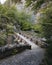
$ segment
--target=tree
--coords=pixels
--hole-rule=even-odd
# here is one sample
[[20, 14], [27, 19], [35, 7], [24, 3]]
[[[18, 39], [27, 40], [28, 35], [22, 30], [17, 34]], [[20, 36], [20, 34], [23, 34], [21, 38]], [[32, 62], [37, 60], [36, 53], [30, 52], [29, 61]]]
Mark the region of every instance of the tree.
[[16, 4], [21, 2], [21, 0], [5, 0], [7, 1], [3, 4], [10, 7], [14, 5], [16, 5]]
[[[52, 58], [52, 50], [51, 52], [52, 46], [52, 2], [48, 4], [46, 8], [42, 9], [41, 8], [40, 15], [42, 15], [37, 17], [39, 17], [38, 20], [41, 25], [42, 31], [44, 36], [47, 40], [47, 42], [49, 45], [47, 49], [47, 52], [48, 58], [51, 58]], [[50, 59], [49, 60], [49, 62], [52, 64]]]
[[26, 14], [24, 11], [20, 12], [18, 11], [17, 15], [18, 21], [19, 26], [20, 24], [20, 29], [23, 30], [31, 30], [31, 25], [32, 23], [30, 21], [30, 14]]
[[[3, 42], [1, 41], [0, 43], [0, 44], [4, 44], [4, 41], [7, 39], [9, 39], [9, 35], [11, 35], [15, 32], [14, 27], [14, 25], [17, 29], [16, 30], [18, 29], [18, 25], [20, 25], [20, 27], [19, 28], [23, 30], [29, 30], [31, 27], [30, 20], [29, 16], [30, 18], [30, 16], [23, 12], [18, 12], [18, 11], [15, 6], [7, 7], [9, 6], [4, 5], [0, 5], [0, 30], [3, 32], [3, 36], [5, 35], [5, 39], [4, 37], [1, 37], [0, 36], [0, 41], [1, 39], [2, 38], [4, 38]], [[3, 30], [4, 30], [5, 31], [3, 31]], [[1, 35], [2, 35], [2, 34], [1, 33]], [[8, 41], [8, 43], [9, 43], [9, 42]]]
[[[29, 6], [31, 5], [32, 9], [33, 9], [37, 16], [37, 21], [38, 23], [41, 27], [43, 38], [44, 36], [47, 40], [46, 43], [50, 45], [47, 47], [47, 59], [46, 57], [48, 64], [48, 65], [52, 65], [52, 50], [51, 52], [52, 46], [52, 0], [25, 0], [28, 2], [26, 2], [28, 7]], [[38, 14], [39, 14], [39, 15], [38, 16]], [[41, 31], [40, 30], [40, 32], [41, 32]]]
[[[16, 19], [15, 17], [16, 17], [15, 11], [16, 13], [17, 11], [14, 7], [10, 7], [10, 8], [6, 6], [0, 5], [0, 33], [1, 35], [0, 40], [0, 44], [5, 44], [7, 42], [5, 42], [8, 37], [9, 34], [13, 34], [14, 32], [14, 27]], [[1, 32], [2, 32], [2, 33], [1, 34]]]

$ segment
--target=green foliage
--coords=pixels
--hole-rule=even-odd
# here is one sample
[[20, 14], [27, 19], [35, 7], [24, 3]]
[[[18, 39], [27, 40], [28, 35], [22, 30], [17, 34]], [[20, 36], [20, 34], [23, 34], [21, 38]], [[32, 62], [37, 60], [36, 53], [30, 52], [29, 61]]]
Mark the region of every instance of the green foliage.
[[28, 22], [22, 22], [21, 29], [25, 31], [27, 30], [31, 30], [31, 24]]
[[[29, 6], [31, 6], [32, 10], [34, 10], [35, 13], [39, 12], [37, 11], [40, 10], [41, 6], [46, 3], [47, 4], [50, 2], [48, 1], [52, 1], [52, 0], [26, 0], [26, 4], [27, 8]], [[45, 5], [44, 7], [46, 7]]]
[[5, 5], [9, 7], [10, 7], [17, 4], [17, 3], [21, 3], [21, 0], [6, 0], [4, 4]]
[[[47, 8], [43, 9], [43, 12], [41, 9], [40, 14], [41, 15], [38, 20], [39, 21], [41, 22], [38, 22], [42, 25], [42, 29], [43, 33], [46, 38], [50, 38], [52, 35], [52, 9], [51, 4], [49, 8], [49, 5]], [[48, 35], [48, 33], [49, 33], [49, 34]]]
[[[20, 25], [20, 29], [22, 29], [22, 30], [30, 30], [31, 29], [31, 23], [29, 22], [30, 21], [30, 16], [28, 15], [25, 12], [18, 12], [15, 6], [11, 6], [11, 7], [9, 7], [5, 5], [0, 5], [0, 30], [2, 30], [0, 32], [2, 31], [2, 32], [5, 32], [3, 33], [3, 36], [0, 37], [0, 44], [4, 45], [4, 43], [6, 39], [5, 40], [4, 33], [7, 38], [9, 34], [13, 34], [15, 31], [14, 31], [14, 26], [16, 26], [18, 28], [18, 25]], [[4, 30], [4, 31], [3, 31]], [[2, 34], [1, 34], [2, 35]], [[4, 38], [4, 39], [3, 38]], [[3, 40], [3, 41], [2, 41]]]
[[[7, 42], [5, 42], [6, 40], [6, 38], [8, 35], [9, 34], [13, 34], [14, 32], [14, 25], [16, 20], [15, 16], [16, 17], [15, 11], [16, 13], [17, 11], [13, 6], [9, 8], [9, 7], [2, 5], [0, 5], [0, 35], [1, 33], [0, 38], [0, 44], [3, 45]], [[2, 31], [3, 34], [1, 34]], [[4, 36], [5, 36], [6, 36], [5, 38]]]
[[23, 30], [31, 30], [31, 24], [30, 19], [30, 15], [25, 13], [26, 12], [21, 11], [23, 12], [17, 12], [18, 24], [20, 25], [20, 29]]
[[50, 58], [46, 60], [48, 60], [50, 65], [51, 65], [52, 61], [49, 59], [52, 59], [52, 50], [51, 52], [52, 46], [52, 4], [51, 6], [52, 2], [48, 4], [46, 8], [42, 9], [41, 9], [39, 13], [40, 13], [40, 16], [38, 16], [38, 20], [41, 25], [42, 31], [44, 36], [47, 40], [47, 42], [49, 45], [47, 49], [47, 54], [48, 56], [46, 57]]
[[[51, 49], [52, 49], [52, 41], [51, 40], [52, 40], [52, 0], [26, 0], [27, 1], [26, 4], [27, 4], [27, 6], [30, 6], [31, 4], [32, 8], [34, 10], [34, 12], [36, 12], [36, 14], [39, 13], [40, 15], [37, 16], [37, 20], [40, 26], [41, 25], [40, 29], [42, 30], [40, 31], [44, 38], [45, 37], [48, 40], [46, 41], [49, 45], [47, 49], [47, 63], [48, 63], [48, 65], [52, 65], [52, 52]], [[41, 7], [44, 4], [45, 4], [41, 9]], [[37, 29], [38, 26], [36, 28]], [[37, 24], [38, 25], [38, 24]], [[42, 31], [42, 32], [41, 31]]]
[[33, 29], [35, 31], [39, 31], [40, 33], [41, 29], [40, 30], [41, 26], [42, 25], [36, 24], [34, 24]]
[[20, 0], [11, 0], [11, 1], [16, 3], [22, 1]]
[[0, 31], [0, 46], [2, 46], [6, 44], [6, 32], [4, 32]]

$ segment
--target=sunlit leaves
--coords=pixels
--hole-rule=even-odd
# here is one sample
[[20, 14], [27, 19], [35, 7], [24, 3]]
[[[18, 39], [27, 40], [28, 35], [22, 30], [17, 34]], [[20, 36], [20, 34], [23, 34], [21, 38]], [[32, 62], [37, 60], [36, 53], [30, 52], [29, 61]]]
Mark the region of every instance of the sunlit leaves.
[[21, 3], [21, 0], [5, 0], [7, 1], [3, 4], [10, 7], [17, 4], [17, 3]]
[[51, 3], [52, 0], [30, 0], [26, 0], [26, 4], [27, 8], [29, 5], [32, 9], [33, 10], [35, 11], [33, 12], [38, 12], [36, 11], [40, 10], [41, 6], [46, 3], [46, 4], [47, 5], [42, 7], [46, 7], [49, 2], [50, 1]]
[[20, 0], [10, 0], [15, 3], [20, 2], [22, 1]]
[[52, 8], [51, 3], [49, 3], [46, 8], [41, 9], [39, 13], [40, 13], [40, 16], [38, 16], [38, 20], [39, 22], [42, 26], [42, 31], [44, 32], [43, 36], [44, 34], [46, 38], [50, 38], [52, 35]]

